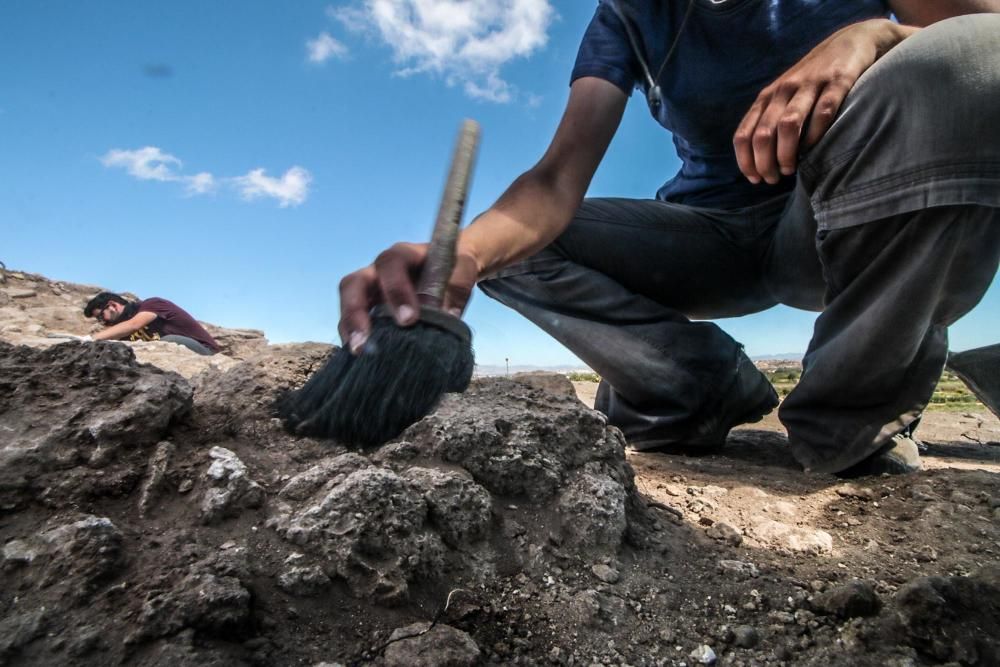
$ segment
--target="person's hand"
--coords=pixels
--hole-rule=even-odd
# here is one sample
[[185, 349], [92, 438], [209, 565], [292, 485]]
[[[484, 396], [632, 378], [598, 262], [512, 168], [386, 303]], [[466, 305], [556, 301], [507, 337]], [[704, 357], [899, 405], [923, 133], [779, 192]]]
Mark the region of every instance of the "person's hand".
[[795, 173], [800, 152], [815, 145], [831, 126], [845, 98], [860, 76], [881, 56], [916, 29], [898, 25], [886, 19], [875, 19], [850, 25], [836, 32], [818, 45], [790, 69], [762, 90], [739, 125], [733, 141], [740, 170], [753, 184], [763, 180], [770, 184], [776, 184], [782, 176]]
[[[397, 323], [402, 326], [410, 326], [418, 322], [420, 303], [415, 286], [427, 254], [427, 244], [397, 243], [379, 255], [373, 264], [345, 276], [339, 285], [341, 316], [338, 329], [343, 342], [354, 355], [360, 353], [371, 331], [370, 308], [383, 302], [390, 308]], [[460, 316], [468, 301], [478, 276], [478, 265], [474, 258], [460, 251], [441, 307], [456, 316]]]

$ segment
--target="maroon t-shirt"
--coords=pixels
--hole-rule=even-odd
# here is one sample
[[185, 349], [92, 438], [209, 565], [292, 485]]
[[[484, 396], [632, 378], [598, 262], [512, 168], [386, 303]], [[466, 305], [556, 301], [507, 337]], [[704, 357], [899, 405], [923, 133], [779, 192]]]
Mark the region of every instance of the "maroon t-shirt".
[[147, 326], [148, 330], [161, 336], [172, 335], [179, 335], [188, 337], [199, 342], [215, 352], [221, 351], [219, 345], [205, 329], [187, 312], [169, 300], [156, 297], [138, 301], [138, 312], [151, 312], [157, 316], [155, 320]]

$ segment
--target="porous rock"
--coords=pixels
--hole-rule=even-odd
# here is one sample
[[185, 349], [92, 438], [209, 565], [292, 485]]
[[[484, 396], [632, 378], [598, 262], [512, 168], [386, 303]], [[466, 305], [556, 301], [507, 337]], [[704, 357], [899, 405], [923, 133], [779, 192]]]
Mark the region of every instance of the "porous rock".
[[202, 355], [178, 343], [162, 340], [134, 341], [116, 343], [131, 348], [140, 363], [149, 364], [166, 371], [174, 372], [193, 383], [194, 378], [206, 372], [223, 372], [237, 365], [239, 361], [221, 353], [210, 355]]
[[210, 485], [206, 490], [201, 503], [201, 521], [206, 524], [216, 523], [227, 517], [237, 516], [243, 509], [260, 507], [266, 497], [263, 488], [257, 483], [249, 478], [246, 465], [230, 450], [220, 447], [214, 447], [208, 452], [213, 460], [206, 474]]
[[733, 546], [737, 546], [741, 544], [743, 539], [742, 533], [736, 528], [724, 522], [715, 522], [706, 529], [706, 533], [709, 537], [718, 541], [724, 542]]
[[719, 560], [718, 566], [720, 571], [734, 574], [748, 578], [756, 577], [760, 574], [758, 568], [752, 563], [729, 559]]
[[268, 343], [264, 332], [256, 329], [222, 327], [208, 322], [199, 322], [218, 344], [223, 354], [238, 359], [245, 359], [260, 352]]
[[302, 554], [295, 553], [288, 557], [285, 562], [286, 569], [278, 576], [278, 586], [290, 594], [302, 597], [309, 597], [318, 595], [331, 585], [331, 580], [318, 565], [308, 563]]
[[347, 475], [370, 465], [370, 461], [361, 455], [353, 453], [348, 453], [334, 457], [326, 459], [289, 479], [279, 493], [280, 498], [292, 501], [304, 501], [325, 487], [327, 491], [343, 482]]
[[954, 662], [964, 664], [1000, 664], [1000, 572], [991, 571], [970, 577], [952, 576], [934, 576], [915, 579], [899, 589], [893, 601], [904, 642], [940, 662]]
[[860, 580], [853, 580], [816, 596], [813, 600], [812, 605], [815, 610], [820, 613], [846, 619], [857, 617], [877, 615], [881, 608], [881, 601], [870, 583]]
[[480, 655], [480, 649], [467, 633], [447, 625], [439, 624], [431, 627], [426, 623], [417, 623], [394, 630], [390, 638], [390, 643], [384, 654], [386, 667], [470, 667], [478, 662]]
[[632, 483], [632, 474], [624, 462], [624, 442], [616, 429], [608, 429], [604, 416], [586, 408], [575, 399], [558, 397], [504, 378], [485, 378], [473, 382], [464, 395], [447, 395], [436, 412], [411, 427], [403, 435], [419, 456], [429, 457], [462, 467], [494, 495], [524, 497], [533, 502], [546, 502], [563, 489], [567, 478], [588, 463], [594, 462], [601, 472], [624, 486]]
[[591, 570], [598, 579], [609, 584], [616, 584], [620, 579], [620, 575], [619, 571], [603, 563], [592, 565]]
[[570, 399], [562, 399], [508, 379], [477, 380], [465, 395], [446, 397], [438, 410], [368, 457], [354, 452], [322, 459], [289, 480], [279, 494], [280, 502], [267, 524], [321, 567], [329, 577], [343, 579], [353, 593], [389, 605], [408, 599], [413, 582], [459, 581], [484, 582], [500, 567], [513, 570], [545, 567], [545, 550], [538, 545], [552, 540], [593, 556], [614, 555], [628, 535], [631, 507], [639, 505], [630, 467], [624, 462], [624, 446], [618, 431], [607, 427], [602, 417]]
[[437, 529], [445, 543], [453, 549], [476, 543], [486, 537], [490, 525], [492, 500], [488, 492], [466, 475], [457, 472], [415, 467], [405, 473], [422, 490], [428, 507], [429, 519]]
[[16, 615], [12, 615], [0, 620], [0, 660], [4, 661], [21, 648], [45, 633], [47, 620], [44, 608]]
[[790, 525], [786, 523], [773, 520], [765, 519], [755, 524], [753, 528], [754, 537], [764, 543], [797, 552], [808, 554], [822, 554], [831, 552], [833, 548], [833, 539], [829, 532], [818, 529], [808, 528]]
[[73, 636], [68, 640], [66, 648], [68, 654], [77, 658], [91, 654], [98, 651], [104, 651], [108, 649], [108, 644], [100, 628], [92, 625], [84, 625], [75, 629]]
[[124, 561], [123, 541], [121, 533], [108, 518], [89, 515], [78, 520], [51, 528], [24, 539], [10, 542], [4, 548], [4, 559], [6, 567], [23, 566], [29, 568], [23, 574], [40, 586], [60, 585], [66, 598], [74, 601], [86, 599], [101, 582], [114, 576]]
[[557, 396], [575, 398], [576, 394], [572, 383], [567, 376], [561, 373], [538, 371], [519, 372], [513, 375], [513, 380], [550, 393]]
[[620, 482], [605, 474], [582, 472], [569, 479], [564, 491], [559, 494], [557, 507], [562, 519], [562, 536], [565, 543], [575, 547], [616, 546], [621, 543], [627, 527], [626, 510], [626, 491]]
[[577, 593], [569, 599], [565, 609], [568, 618], [576, 625], [591, 627], [599, 626], [601, 609], [600, 598], [596, 590], [588, 589]]
[[353, 472], [298, 510], [287, 508], [268, 523], [284, 537], [323, 562], [328, 573], [345, 579], [353, 592], [360, 596], [373, 595], [382, 602], [388, 604], [404, 600], [408, 592], [408, 582], [416, 578], [438, 576], [442, 567], [445, 547], [439, 534], [428, 525], [428, 505], [420, 486], [388, 469], [370, 466]]
[[11, 509], [30, 499], [42, 497], [49, 503], [61, 503], [73, 498], [123, 494], [135, 486], [146, 458], [141, 449], [162, 439], [171, 424], [189, 412], [192, 402], [192, 388], [179, 376], [148, 366], [139, 365], [129, 347], [113, 343], [66, 343], [39, 350], [0, 342], [0, 420], [5, 425], [0, 431], [0, 506]]
[[186, 628], [193, 628], [211, 635], [226, 635], [239, 632], [247, 626], [251, 616], [251, 596], [238, 577], [214, 570], [202, 563], [193, 565], [189, 573], [178, 580], [167, 590], [153, 594], [145, 601], [138, 621], [139, 629], [130, 641], [173, 635]]
[[149, 462], [146, 478], [141, 486], [139, 501], [139, 512], [141, 518], [146, 516], [155, 497], [162, 489], [165, 483], [167, 470], [176, 448], [172, 443], [165, 441], [158, 444]]

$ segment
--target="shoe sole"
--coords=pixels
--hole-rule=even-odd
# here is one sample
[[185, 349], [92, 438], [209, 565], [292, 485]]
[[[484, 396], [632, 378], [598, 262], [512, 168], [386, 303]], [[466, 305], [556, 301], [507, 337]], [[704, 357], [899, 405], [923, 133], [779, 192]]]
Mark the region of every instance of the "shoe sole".
[[742, 415], [733, 420], [721, 442], [700, 442], [689, 440], [665, 439], [629, 439], [627, 443], [630, 448], [640, 451], [670, 450], [679, 453], [712, 453], [723, 448], [729, 433], [735, 426], [758, 423], [781, 403], [772, 385], [767, 382], [763, 398], [752, 408]]
[[[834, 473], [838, 477], [845, 479], [853, 479], [884, 474], [895, 475], [904, 475], [919, 472], [923, 468], [919, 454], [919, 447], [911, 438], [908, 443], [893, 444], [891, 441], [882, 449], [856, 464], [844, 470]], [[906, 452], [910, 447], [912, 451]]]

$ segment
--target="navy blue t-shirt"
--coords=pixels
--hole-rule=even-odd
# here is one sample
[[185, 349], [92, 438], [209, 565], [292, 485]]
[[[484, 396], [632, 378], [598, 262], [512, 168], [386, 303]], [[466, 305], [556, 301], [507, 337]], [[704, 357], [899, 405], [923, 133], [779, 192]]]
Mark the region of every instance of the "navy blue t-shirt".
[[[785, 178], [778, 185], [751, 185], [739, 171], [732, 142], [734, 132], [760, 90], [797, 62], [818, 43], [841, 27], [866, 19], [890, 15], [885, 0], [728, 0], [721, 2], [695, 0], [673, 55], [658, 78], [664, 100], [655, 119], [671, 133], [683, 168], [657, 192], [657, 199], [698, 206], [731, 209], [756, 204], [793, 188], [794, 178]], [[628, 96], [635, 86], [646, 92], [648, 84], [620, 19], [607, 0], [601, 1], [581, 43], [571, 81], [588, 76], [603, 78], [621, 88]], [[656, 77], [688, 9], [688, 0], [613, 0], [629, 23], [652, 76]]]

